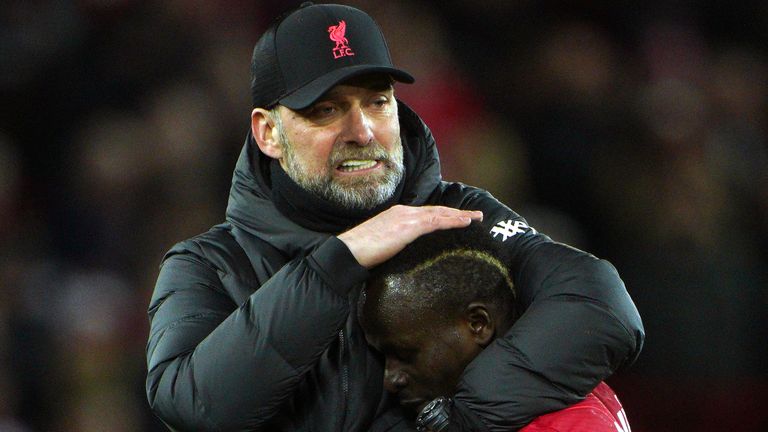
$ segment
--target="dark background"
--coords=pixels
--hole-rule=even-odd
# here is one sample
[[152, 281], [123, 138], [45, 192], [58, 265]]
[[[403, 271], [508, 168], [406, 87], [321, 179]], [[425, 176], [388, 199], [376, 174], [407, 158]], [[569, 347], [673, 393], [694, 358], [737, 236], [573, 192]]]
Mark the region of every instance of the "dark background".
[[[639, 362], [608, 380], [621, 397], [634, 431], [768, 431], [767, 317], [768, 231], [768, 3], [759, 1], [484, 1], [353, 1], [372, 15], [384, 29], [396, 63], [417, 77], [417, 85], [396, 87], [397, 94], [425, 118], [438, 140], [446, 179], [484, 186], [527, 219], [538, 230], [611, 261], [617, 266], [644, 319], [648, 340]], [[146, 309], [162, 255], [172, 244], [223, 220], [231, 172], [249, 125], [249, 63], [251, 47], [269, 20], [295, 2], [271, 1], [5, 0], [0, 10], [0, 431], [163, 431], [149, 411], [144, 396]]]

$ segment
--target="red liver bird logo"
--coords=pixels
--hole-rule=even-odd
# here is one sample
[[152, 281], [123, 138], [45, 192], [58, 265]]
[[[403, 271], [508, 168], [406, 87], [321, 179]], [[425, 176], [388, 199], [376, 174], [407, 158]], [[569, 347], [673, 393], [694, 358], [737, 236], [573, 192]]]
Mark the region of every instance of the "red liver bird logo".
[[346, 56], [354, 56], [354, 52], [350, 49], [348, 40], [345, 36], [346, 30], [346, 23], [344, 20], [340, 20], [338, 25], [328, 27], [329, 38], [336, 44], [332, 51], [335, 59], [337, 59]]

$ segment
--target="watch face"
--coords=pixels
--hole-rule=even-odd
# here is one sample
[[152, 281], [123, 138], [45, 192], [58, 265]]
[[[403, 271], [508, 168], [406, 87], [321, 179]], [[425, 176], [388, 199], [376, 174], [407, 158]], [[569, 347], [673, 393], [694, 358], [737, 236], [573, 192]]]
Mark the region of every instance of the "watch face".
[[419, 416], [419, 418], [425, 417], [429, 414], [441, 403], [443, 398], [438, 398], [429, 402], [422, 410]]
[[417, 417], [416, 422], [417, 430], [421, 432], [428, 431], [439, 432], [447, 428], [449, 421], [449, 413], [451, 400], [444, 397], [439, 397], [428, 403]]

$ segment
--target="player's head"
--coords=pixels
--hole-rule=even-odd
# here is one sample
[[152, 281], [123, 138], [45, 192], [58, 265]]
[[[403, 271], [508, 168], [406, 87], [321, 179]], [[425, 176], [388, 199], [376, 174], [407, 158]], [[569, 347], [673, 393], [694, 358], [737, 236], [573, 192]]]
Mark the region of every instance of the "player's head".
[[409, 74], [393, 66], [383, 34], [372, 18], [362, 11], [348, 6], [325, 4], [306, 4], [281, 17], [264, 33], [255, 46], [251, 66], [252, 77], [251, 86], [254, 109], [252, 113], [252, 134], [262, 153], [279, 161], [281, 166], [293, 181], [322, 198], [347, 208], [370, 209], [386, 201], [393, 195], [403, 175], [403, 156], [396, 102], [393, 91], [393, 81], [414, 82]]
[[359, 318], [370, 344], [384, 354], [386, 362], [384, 384], [387, 390], [397, 394], [403, 405], [415, 414], [430, 400], [442, 395], [451, 395], [463, 370], [497, 335], [505, 333], [517, 317], [514, 288], [509, 274], [489, 233], [475, 225], [468, 228], [437, 232], [420, 238], [391, 260], [375, 270], [361, 297], [359, 305]]

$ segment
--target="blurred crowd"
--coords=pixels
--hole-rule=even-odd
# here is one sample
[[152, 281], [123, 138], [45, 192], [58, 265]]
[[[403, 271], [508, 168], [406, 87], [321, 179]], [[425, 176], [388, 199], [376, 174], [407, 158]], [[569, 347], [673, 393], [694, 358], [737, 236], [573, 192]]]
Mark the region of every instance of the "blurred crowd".
[[[484, 187], [549, 236], [610, 260], [618, 268], [644, 319], [648, 341], [638, 362], [609, 380], [622, 398], [634, 431], [768, 430], [768, 288], [768, 7], [761, 1], [572, 2], [487, 0], [401, 1], [350, 0], [368, 12], [382, 25], [396, 64], [416, 76], [416, 85], [397, 85], [396, 94], [423, 116], [437, 138], [446, 178]], [[162, 431], [163, 426], [149, 411], [144, 394], [146, 310], [162, 256], [170, 246], [223, 220], [232, 169], [250, 124], [249, 63], [252, 46], [270, 19], [299, 1], [193, 0], [6, 0], [0, 11], [0, 432], [75, 431]]]

